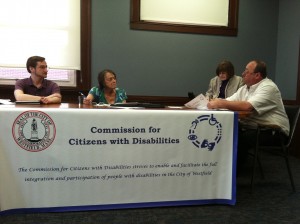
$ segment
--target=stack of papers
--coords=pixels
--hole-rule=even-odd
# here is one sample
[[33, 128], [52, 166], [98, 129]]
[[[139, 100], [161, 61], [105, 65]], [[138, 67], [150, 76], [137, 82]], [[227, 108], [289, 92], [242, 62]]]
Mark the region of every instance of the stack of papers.
[[200, 94], [193, 99], [184, 105], [187, 106], [185, 107], [196, 109], [207, 109], [208, 100], [206, 98], [203, 94]]

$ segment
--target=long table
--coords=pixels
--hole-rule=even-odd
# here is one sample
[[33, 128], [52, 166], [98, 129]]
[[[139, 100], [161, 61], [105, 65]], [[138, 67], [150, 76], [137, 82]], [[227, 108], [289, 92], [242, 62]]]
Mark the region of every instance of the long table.
[[244, 114], [228, 111], [206, 110], [188, 110], [184, 108], [147, 109], [98, 107], [94, 105], [82, 106], [75, 104], [58, 104], [56, 105], [12, 105], [0, 106], [0, 214], [20, 212], [53, 212], [165, 206], [215, 204], [225, 204], [234, 205], [236, 201], [235, 177], [238, 117]]

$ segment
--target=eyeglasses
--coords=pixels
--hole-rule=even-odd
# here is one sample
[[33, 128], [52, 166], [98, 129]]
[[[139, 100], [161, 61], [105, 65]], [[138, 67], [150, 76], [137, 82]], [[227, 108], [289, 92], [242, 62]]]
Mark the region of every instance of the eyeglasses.
[[116, 77], [109, 77], [111, 78], [106, 78], [105, 81], [109, 82], [117, 80], [116, 79]]

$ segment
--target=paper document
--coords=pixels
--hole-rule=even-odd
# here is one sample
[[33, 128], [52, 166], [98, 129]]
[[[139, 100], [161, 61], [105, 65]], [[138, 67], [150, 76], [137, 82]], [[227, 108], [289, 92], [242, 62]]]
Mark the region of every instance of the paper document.
[[0, 99], [0, 104], [6, 105], [10, 105], [15, 103], [12, 103], [10, 99]]
[[207, 109], [207, 105], [208, 101], [204, 95], [202, 94], [200, 94], [193, 99], [184, 105], [189, 108], [200, 109]]

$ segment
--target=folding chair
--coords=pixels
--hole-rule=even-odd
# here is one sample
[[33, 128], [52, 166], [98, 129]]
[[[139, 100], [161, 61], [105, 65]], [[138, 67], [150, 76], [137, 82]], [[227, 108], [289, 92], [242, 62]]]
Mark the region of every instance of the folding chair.
[[[293, 192], [296, 192], [296, 190], [292, 173], [290, 166], [289, 159], [289, 153], [290, 147], [294, 134], [298, 120], [300, 111], [300, 105], [285, 105], [285, 110], [287, 114], [289, 120], [290, 128], [290, 132], [287, 138], [281, 131], [280, 127], [276, 126], [259, 126], [257, 129], [256, 142], [256, 146], [254, 150], [253, 168], [251, 180], [251, 192], [253, 192], [254, 186], [254, 181], [256, 166], [256, 162], [259, 162], [260, 169], [263, 175], [262, 169], [259, 158], [259, 151], [263, 149], [264, 150], [268, 149], [268, 152], [278, 155], [284, 158], [285, 160]], [[272, 131], [275, 135], [279, 136], [279, 145], [261, 145], [261, 134], [266, 131]]]

